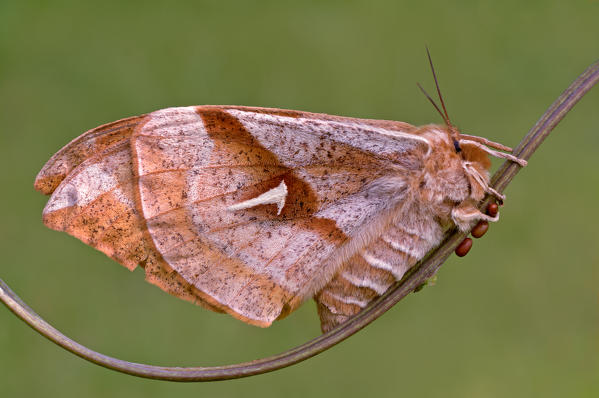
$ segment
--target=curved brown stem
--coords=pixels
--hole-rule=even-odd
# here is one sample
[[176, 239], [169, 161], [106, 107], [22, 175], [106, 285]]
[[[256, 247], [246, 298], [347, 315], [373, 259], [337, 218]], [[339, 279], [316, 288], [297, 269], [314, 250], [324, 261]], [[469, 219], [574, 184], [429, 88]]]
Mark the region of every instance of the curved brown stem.
[[[349, 337], [379, 317], [399, 301], [431, 278], [463, 239], [467, 235], [454, 230], [448, 233], [440, 246], [433, 250], [395, 285], [356, 316], [327, 333], [294, 348], [277, 355], [249, 362], [217, 367], [162, 367], [129, 362], [103, 355], [87, 348], [63, 335], [33, 311], [0, 279], [0, 299], [12, 312], [45, 337], [62, 347], [83, 358], [102, 366], [125, 373], [147, 378], [176, 381], [203, 381], [239, 378], [268, 372], [295, 364], [318, 354]], [[528, 160], [553, 129], [582, 97], [599, 81], [599, 60], [586, 69], [560, 96], [550, 107], [514, 150], [514, 156]], [[501, 193], [521, 168], [517, 164], [506, 161], [492, 177], [491, 186]], [[481, 204], [481, 209], [485, 208], [492, 198], [487, 198]]]

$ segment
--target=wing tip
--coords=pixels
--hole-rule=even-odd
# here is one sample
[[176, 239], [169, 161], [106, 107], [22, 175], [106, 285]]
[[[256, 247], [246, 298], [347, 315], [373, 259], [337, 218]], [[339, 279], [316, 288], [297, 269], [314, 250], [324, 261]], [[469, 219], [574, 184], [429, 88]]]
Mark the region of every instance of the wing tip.
[[51, 195], [54, 191], [66, 176], [66, 173], [54, 174], [48, 173], [45, 165], [37, 175], [34, 184], [34, 189], [39, 192], [45, 195]]
[[96, 127], [80, 135], [64, 146], [49, 159], [39, 172], [34, 182], [34, 189], [45, 195], [51, 195], [69, 173], [85, 160], [94, 155], [112, 146], [129, 139], [134, 130], [144, 119], [147, 115], [144, 114], [119, 120]]

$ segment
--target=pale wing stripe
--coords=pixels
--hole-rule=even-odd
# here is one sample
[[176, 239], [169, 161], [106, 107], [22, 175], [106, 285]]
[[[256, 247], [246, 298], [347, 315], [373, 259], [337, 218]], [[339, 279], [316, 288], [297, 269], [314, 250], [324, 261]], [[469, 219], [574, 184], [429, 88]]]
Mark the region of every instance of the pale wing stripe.
[[[142, 150], [149, 144], [141, 138], [148, 137], [154, 140], [158, 138], [174, 140], [180, 144], [182, 140], [188, 140], [188, 144], [196, 151], [195, 156], [201, 159], [208, 159], [213, 150], [213, 142], [209, 138], [202, 119], [200, 115], [196, 113], [196, 107], [183, 107], [179, 108], [167, 108], [151, 113], [149, 119], [137, 135], [139, 139], [133, 139], [133, 145], [137, 151]], [[142, 176], [149, 172], [155, 171], [148, 167], [156, 167], [151, 160], [147, 161], [138, 155], [138, 165], [137, 175]], [[172, 157], [186, 154], [177, 152], [182, 150], [180, 145], [170, 145], [159, 149]]]
[[424, 143], [427, 147], [427, 156], [430, 152], [432, 146], [426, 138], [413, 134], [371, 126], [357, 122], [346, 122], [305, 118], [298, 118], [229, 109], [227, 112], [238, 119], [251, 134], [266, 148], [288, 162], [287, 165], [292, 167], [300, 165], [310, 159], [309, 157], [295, 155], [296, 146], [292, 152], [290, 147], [281, 144], [281, 140], [276, 137], [287, 137], [295, 141], [314, 144], [322, 140], [333, 141], [352, 146], [379, 156], [391, 155], [412, 150], [415, 143]]
[[360, 300], [353, 297], [344, 296], [340, 296], [333, 293], [328, 292], [328, 295], [333, 298], [337, 300], [346, 304], [351, 304], [356, 305], [362, 308], [366, 307], [367, 306], [369, 302], [364, 300]]
[[375, 282], [369, 279], [358, 278], [351, 274], [347, 272], [342, 272], [341, 276], [354, 286], [359, 287], [365, 287], [373, 290], [379, 295], [384, 294], [388, 288], [388, 287]]
[[[72, 178], [67, 179], [56, 189], [47, 203], [43, 212], [45, 214], [75, 205], [83, 207], [96, 200], [99, 196], [119, 188], [119, 182], [112, 170], [118, 169], [120, 163], [129, 160], [126, 152], [121, 151], [100, 161], [89, 164], [84, 162], [84, 168], [79, 172], [73, 174]], [[116, 197], [125, 205], [132, 206], [131, 200], [125, 197], [125, 195], [116, 193]]]
[[175, 107], [158, 110], [151, 113], [148, 121], [143, 127], [140, 133], [146, 135], [164, 137], [194, 136], [201, 132], [206, 136], [206, 131], [201, 117], [197, 112], [197, 107], [192, 106], [186, 107]]
[[113, 193], [120, 202], [132, 208], [135, 208], [135, 203], [133, 199], [133, 198], [127, 196], [121, 189], [117, 187], [113, 192]]
[[368, 252], [364, 251], [362, 254], [362, 256], [367, 263], [372, 267], [384, 270], [391, 272], [396, 280], [400, 280], [403, 274], [399, 274], [390, 264], [382, 260], [375, 257]]

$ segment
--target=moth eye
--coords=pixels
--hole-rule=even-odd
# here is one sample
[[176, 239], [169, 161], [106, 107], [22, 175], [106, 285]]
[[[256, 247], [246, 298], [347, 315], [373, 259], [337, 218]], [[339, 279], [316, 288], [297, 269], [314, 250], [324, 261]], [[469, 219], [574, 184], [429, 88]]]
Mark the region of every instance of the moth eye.
[[463, 257], [464, 256], [469, 252], [471, 248], [473, 243], [472, 239], [468, 238], [465, 238], [457, 247], [455, 250], [455, 254], [459, 257]]
[[460, 153], [462, 150], [459, 144], [459, 142], [455, 139], [453, 139], [453, 143], [456, 153]]

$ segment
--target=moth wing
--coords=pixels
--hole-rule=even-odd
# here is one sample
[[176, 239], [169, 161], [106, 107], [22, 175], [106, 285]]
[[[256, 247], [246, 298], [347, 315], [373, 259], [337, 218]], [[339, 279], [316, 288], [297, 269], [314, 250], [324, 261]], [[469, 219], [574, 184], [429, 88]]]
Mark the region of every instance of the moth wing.
[[[65, 176], [54, 190], [43, 212], [43, 221], [49, 228], [66, 232], [107, 255], [132, 270], [140, 263], [145, 270], [147, 280], [173, 295], [200, 305], [215, 311], [221, 311], [209, 304], [210, 299], [187, 282], [177, 273], [172, 271], [153, 246], [137, 204], [137, 186], [133, 172], [129, 138], [124, 138], [115, 144], [107, 145], [104, 150], [80, 162]], [[63, 153], [73, 153], [77, 150], [67, 146]]]
[[[166, 109], [150, 114], [147, 122], [135, 131], [131, 139], [141, 210], [154, 245], [167, 264], [190, 284], [211, 298], [211, 304], [241, 320], [255, 325], [266, 326], [291, 311], [332, 277], [339, 262], [367, 243], [369, 230], [380, 224], [394, 201], [400, 200], [403, 192], [401, 172], [417, 171], [428, 148], [427, 141], [406, 133], [412, 126], [399, 123], [390, 126], [395, 129], [384, 129], [365, 120], [333, 117], [299, 112], [237, 107], [188, 107]], [[284, 185], [286, 190], [275, 191], [284, 204], [280, 210], [276, 201], [265, 201], [265, 195]]]
[[102, 125], [90, 130], [79, 136], [66, 145], [59, 151], [46, 163], [37, 176], [34, 185], [35, 189], [46, 195], [51, 194], [71, 171], [88, 158], [100, 153], [111, 146], [128, 140], [132, 133], [134, 128], [144, 120], [144, 115], [122, 119], [114, 122]]

